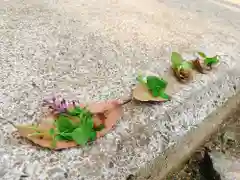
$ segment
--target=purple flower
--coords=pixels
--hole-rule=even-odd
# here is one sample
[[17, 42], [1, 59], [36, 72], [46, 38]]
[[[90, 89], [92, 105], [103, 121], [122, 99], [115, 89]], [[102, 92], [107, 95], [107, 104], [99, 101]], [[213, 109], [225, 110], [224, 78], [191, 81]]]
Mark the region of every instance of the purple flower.
[[52, 113], [57, 114], [61, 113], [66, 112], [67, 108], [67, 104], [64, 98], [59, 104], [59, 100], [58, 102], [54, 96], [52, 99], [52, 101], [45, 99], [43, 101], [43, 106], [48, 106], [50, 110], [51, 108], [52, 112]]
[[[67, 112], [68, 105], [69, 105], [65, 99], [63, 99], [60, 101], [56, 99], [58, 98], [54, 97], [50, 100], [44, 99], [43, 102], [43, 106], [48, 106], [49, 108], [50, 110], [51, 108], [52, 113], [56, 114], [65, 113]], [[76, 107], [76, 101], [72, 101], [73, 108], [74, 107]]]

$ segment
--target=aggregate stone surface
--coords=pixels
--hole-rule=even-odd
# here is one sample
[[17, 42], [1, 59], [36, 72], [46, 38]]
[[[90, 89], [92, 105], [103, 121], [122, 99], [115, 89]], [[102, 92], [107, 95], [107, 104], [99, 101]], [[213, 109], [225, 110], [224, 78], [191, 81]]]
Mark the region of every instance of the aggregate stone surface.
[[[0, 5], [0, 61], [1, 65], [0, 80], [0, 178], [11, 180], [22, 178], [29, 179], [79, 179], [83, 180], [124, 179], [130, 174], [137, 172], [140, 168], [170, 147], [190, 129], [195, 127], [212, 111], [223, 103], [239, 89], [240, 81], [239, 71], [240, 41], [240, 31], [239, 6], [225, 1], [204, 0], [200, 1], [181, 0], [152, 0], [148, 1], [140, 0], [105, 1], [101, 0], [46, 0], [42, 1], [32, 0], [1, 0]], [[14, 129], [7, 121], [11, 121], [15, 123], [32, 123], [37, 122], [41, 115], [41, 102], [44, 97], [50, 97], [54, 94], [59, 94], [68, 99], [76, 99], [85, 102], [119, 98], [123, 99], [130, 96], [132, 87], [136, 84], [137, 72], [148, 71], [164, 75], [170, 69], [169, 59], [172, 51], [178, 51], [184, 53], [185, 57], [191, 57], [191, 53], [196, 50], [204, 51], [210, 55], [220, 54], [221, 62], [217, 69], [207, 75], [197, 74], [193, 82], [182, 86], [173, 96], [173, 101], [160, 105], [130, 104], [125, 107], [124, 114], [113, 131], [91, 145], [81, 148], [75, 148], [58, 152], [53, 152], [36, 147], [26, 141], [19, 138]]]

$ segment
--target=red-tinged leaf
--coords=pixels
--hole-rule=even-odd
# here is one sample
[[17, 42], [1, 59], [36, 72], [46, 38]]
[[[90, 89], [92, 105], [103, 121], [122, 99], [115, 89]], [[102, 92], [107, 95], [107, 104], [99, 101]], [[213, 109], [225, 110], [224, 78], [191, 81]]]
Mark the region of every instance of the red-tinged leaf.
[[[93, 113], [97, 115], [94, 116], [94, 127], [97, 127], [102, 124], [104, 125], [104, 128], [102, 130], [98, 131], [97, 132], [97, 138], [101, 137], [107, 134], [116, 124], [119, 118], [121, 117], [122, 113], [122, 109], [121, 104], [119, 101], [113, 100], [111, 101], [102, 102], [96, 103], [92, 103], [87, 106], [88, 110]], [[104, 116], [98, 116], [97, 114], [104, 112]]]
[[[22, 125], [16, 126], [17, 129], [20, 135], [20, 136], [24, 137], [28, 139], [34, 143], [42, 147], [56, 150], [69, 148], [73, 147], [78, 146], [76, 142], [63, 140], [64, 138], [60, 137], [59, 135], [54, 137], [54, 134], [52, 128], [56, 128], [54, 123], [56, 118], [56, 116], [50, 114], [50, 115], [43, 119], [41, 121], [37, 126], [27, 125]], [[105, 119], [101, 119], [97, 116], [94, 116], [93, 120], [94, 124], [95, 128], [96, 127], [103, 123], [104, 127], [103, 129], [97, 132], [96, 137], [98, 138], [103, 136], [111, 130], [116, 124], [122, 113], [122, 109], [118, 101], [106, 101], [108, 102], [94, 103], [90, 104], [87, 106], [91, 112], [95, 114], [95, 113], [102, 112], [106, 111], [105, 115]], [[89, 140], [93, 140], [95, 135], [93, 134], [92, 133]], [[71, 119], [73, 123], [76, 121], [73, 117], [72, 119]]]
[[97, 118], [99, 117], [95, 117], [94, 119], [94, 123], [99, 122], [99, 120], [103, 122], [104, 126], [104, 127], [101, 131], [97, 131], [97, 138], [101, 137], [105, 135], [110, 131], [111, 131], [113, 127], [117, 124], [118, 119], [121, 117], [122, 113], [122, 107], [120, 106], [116, 108], [110, 107], [113, 105], [109, 105], [108, 109], [110, 110], [105, 114], [106, 118], [107, 119], [101, 120]]

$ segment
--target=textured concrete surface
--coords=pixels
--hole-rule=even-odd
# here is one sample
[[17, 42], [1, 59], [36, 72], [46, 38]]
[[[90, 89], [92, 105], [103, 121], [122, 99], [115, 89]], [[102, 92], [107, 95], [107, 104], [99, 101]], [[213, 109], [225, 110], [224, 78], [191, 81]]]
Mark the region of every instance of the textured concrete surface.
[[[219, 174], [222, 180], [236, 180], [240, 179], [240, 114], [240, 91], [235, 96], [231, 97], [222, 107], [217, 109], [216, 114], [215, 112], [209, 116], [207, 118], [203, 123], [201, 123], [198, 129], [195, 129], [195, 131], [199, 131], [199, 129], [202, 129], [202, 135], [198, 136], [193, 139], [194, 141], [188, 146], [193, 146], [192, 144], [196, 143], [197, 139], [204, 139], [204, 141], [198, 143], [198, 147], [194, 148], [188, 148], [195, 152], [190, 155], [189, 153], [184, 161], [184, 165], [182, 167], [178, 165], [178, 170], [168, 174], [170, 175], [165, 179], [168, 180], [170, 179], [185, 180], [214, 179], [219, 180], [218, 176]], [[205, 147], [210, 150], [209, 154], [212, 160], [213, 167], [215, 171], [214, 173], [212, 167], [209, 163], [208, 159], [203, 160], [203, 156], [205, 153]], [[210, 137], [206, 136], [208, 133], [209, 126], [216, 126], [215, 131], [212, 131], [212, 136]], [[177, 156], [182, 156], [182, 152], [179, 151], [175, 154], [180, 154]], [[215, 176], [210, 178], [209, 175]], [[202, 127], [206, 124], [204, 128]], [[187, 144], [183, 143], [185, 146]]]
[[[17, 179], [24, 176], [29, 176], [25, 179], [89, 179], [93, 180], [112, 179], [124, 179], [130, 174], [135, 173], [177, 141], [190, 129], [195, 127], [212, 111], [224, 102], [240, 88], [239, 55], [240, 57], [240, 32], [239, 5], [228, 1], [204, 0], [195, 2], [190, 0], [148, 0], [114, 0], [110, 1], [96, 0], [85, 1], [81, 0], [46, 0], [42, 1], [32, 0], [2, 0], [0, 4], [0, 60], [1, 64], [0, 79], [0, 141], [0, 175], [1, 179]], [[90, 146], [58, 152], [52, 152], [36, 148], [27, 142], [18, 139], [12, 133], [15, 129], [5, 121], [7, 120], [17, 123], [35, 122], [40, 117], [40, 104], [43, 97], [56, 93], [61, 94], [70, 99], [77, 99], [84, 101], [101, 100], [129, 96], [132, 87], [135, 83], [136, 72], [146, 70], [161, 74], [169, 69], [169, 58], [172, 50], [189, 53], [197, 49], [206, 51], [210, 54], [220, 54], [222, 62], [217, 69], [208, 75], [197, 75], [192, 83], [182, 86], [171, 101], [162, 105], [130, 105], [126, 107], [124, 115], [114, 131]]]
[[217, 151], [213, 151], [215, 152], [212, 152], [211, 156], [213, 160], [216, 169], [217, 169], [221, 176], [222, 180], [236, 180], [240, 179], [240, 159], [230, 155], [227, 155], [223, 153]]
[[[162, 154], [158, 157], [154, 159], [151, 163], [144, 168], [141, 169], [137, 175], [141, 177], [145, 176], [146, 178], [137, 178], [140, 180], [148, 179], [149, 180], [169, 180], [173, 179], [179, 180], [183, 179], [184, 180], [199, 180], [200, 173], [203, 168], [206, 168], [211, 171], [211, 166], [205, 161], [201, 160], [205, 152], [204, 148], [198, 148], [207, 142], [214, 134], [216, 134], [223, 125], [230, 120], [228, 119], [234, 114], [239, 114], [240, 110], [240, 91], [238, 91], [237, 94], [228, 99], [221, 107], [219, 107], [205, 118], [202, 122], [198, 124], [197, 128], [193, 128], [188, 131], [185, 136], [181, 136], [177, 143], [176, 143], [168, 149]], [[186, 162], [188, 162], [181, 172], [175, 173], [183, 167]], [[218, 180], [209, 176], [204, 179], [208, 180], [213, 179]], [[211, 174], [205, 171], [202, 175]]]
[[219, 132], [215, 138], [211, 138], [213, 139], [213, 143], [216, 144], [214, 148], [214, 151], [211, 152], [211, 157], [213, 161], [215, 168], [217, 169], [221, 176], [222, 180], [236, 180], [240, 179], [240, 115], [239, 111], [237, 114], [235, 114], [229, 118], [231, 122], [231, 123], [226, 124], [226, 126], [223, 131]]

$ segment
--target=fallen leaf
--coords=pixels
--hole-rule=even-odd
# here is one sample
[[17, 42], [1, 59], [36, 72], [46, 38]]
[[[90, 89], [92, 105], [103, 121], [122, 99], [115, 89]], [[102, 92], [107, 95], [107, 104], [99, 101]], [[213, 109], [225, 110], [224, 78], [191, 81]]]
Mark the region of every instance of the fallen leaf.
[[53, 141], [51, 140], [40, 139], [34, 138], [36, 139], [30, 139], [32, 142], [42, 147], [51, 149], [58, 150], [65, 149], [77, 146], [77, 144], [73, 141], [56, 141], [56, 143], [54, 147], [53, 146]]
[[101, 120], [96, 117], [94, 119], [94, 123], [98, 122], [99, 120], [103, 122], [104, 126], [104, 129], [100, 130], [102, 131], [97, 131], [97, 138], [101, 137], [105, 135], [116, 125], [119, 118], [121, 117], [122, 113], [122, 108], [120, 105], [119, 107], [112, 109], [111, 108], [111, 107], [108, 108], [112, 110], [110, 110], [105, 114], [106, 118], [107, 119], [101, 119]]
[[15, 127], [17, 128], [20, 135], [24, 137], [28, 137], [26, 138], [30, 139], [38, 138], [43, 139], [52, 139], [51, 135], [48, 133], [49, 129], [45, 129], [47, 128], [31, 125], [16, 125]]
[[[142, 84], [137, 84], [137, 85], [133, 91], [133, 96], [136, 100], [143, 101], [153, 101], [164, 102], [169, 100], [167, 99], [165, 99], [159, 96], [160, 97], [153, 97], [151, 93], [149, 91], [147, 87]], [[168, 94], [168, 91], [167, 92]]]
[[161, 102], [168, 101], [172, 98], [168, 95], [169, 93], [169, 82], [164, 78], [158, 77], [160, 76], [156, 74], [151, 72], [147, 72], [149, 73], [143, 73], [149, 75], [144, 75], [140, 74], [138, 75], [137, 80], [139, 83], [134, 89], [133, 91], [133, 95], [134, 99], [141, 101], [154, 101]]
[[[64, 149], [74, 147], [79, 145], [73, 141], [63, 141], [65, 140], [56, 141], [56, 143], [54, 147], [52, 146], [54, 140], [52, 135], [50, 132], [54, 126], [55, 116], [51, 114], [49, 114], [49, 115], [42, 119], [39, 124], [34, 126], [32, 125], [19, 125], [15, 126], [19, 132], [20, 136], [24, 137], [28, 139], [34, 143], [42, 147], [43, 147], [56, 150]], [[107, 110], [109, 109], [105, 115], [106, 119], [101, 119], [97, 116], [94, 116], [93, 120], [94, 122], [94, 126], [97, 127], [102, 124], [105, 126], [102, 130], [96, 132], [96, 137], [99, 138], [103, 136], [109, 132], [116, 124], [122, 113], [122, 109], [120, 105], [115, 108], [116, 104], [116, 101], [107, 101], [109, 102], [93, 103], [88, 105], [90, 111], [94, 113], [99, 112], [97, 111]], [[74, 119], [71, 120], [74, 122]], [[92, 138], [93, 140], [93, 135]]]
[[183, 59], [183, 58], [180, 54], [176, 52], [172, 52], [171, 59], [171, 66], [174, 73], [174, 76], [181, 82], [187, 82], [192, 79], [192, 63]]
[[202, 63], [201, 62], [199, 58], [197, 58], [197, 59], [192, 61], [193, 67], [195, 69], [199, 72], [203, 74], [207, 73], [206, 72], [206, 69]]
[[180, 69], [172, 68], [173, 72], [175, 76], [178, 80], [179, 81], [184, 83], [188, 82], [193, 78], [193, 74], [191, 69], [186, 70], [182, 69]]

